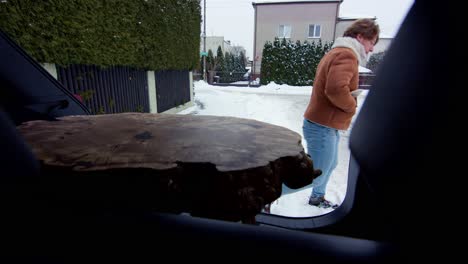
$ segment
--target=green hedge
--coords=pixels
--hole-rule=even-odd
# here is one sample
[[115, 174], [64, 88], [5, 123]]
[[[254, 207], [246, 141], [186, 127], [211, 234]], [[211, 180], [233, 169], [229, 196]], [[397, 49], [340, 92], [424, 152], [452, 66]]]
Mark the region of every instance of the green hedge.
[[261, 84], [265, 85], [271, 82], [279, 84], [286, 84], [296, 86], [303, 86], [312, 85], [315, 77], [316, 69], [321, 59], [331, 48], [334, 42], [328, 42], [322, 43], [322, 41], [311, 42], [305, 41], [302, 44], [299, 40], [293, 43], [289, 40], [275, 38], [273, 42], [266, 41], [263, 49], [261, 67]]
[[150, 70], [179, 70], [194, 69], [199, 59], [200, 27], [201, 19], [200, 0], [56, 0], [7, 0], [0, 3], [0, 28], [14, 39], [31, 55], [39, 62], [55, 63], [60, 65], [79, 64], [106, 66], [121, 65]]
[[371, 55], [368, 62], [367, 63], [366, 68], [370, 69], [373, 73], [376, 73], [378, 68], [380, 64], [381, 65], [384, 59], [385, 53], [386, 52], [379, 52]]

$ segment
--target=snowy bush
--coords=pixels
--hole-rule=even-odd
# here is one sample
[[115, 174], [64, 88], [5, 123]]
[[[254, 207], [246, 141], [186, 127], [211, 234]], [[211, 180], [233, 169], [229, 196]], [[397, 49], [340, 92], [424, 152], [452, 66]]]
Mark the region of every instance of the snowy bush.
[[320, 40], [316, 42], [312, 42], [304, 41], [302, 44], [299, 40], [294, 43], [283, 38], [281, 41], [276, 37], [273, 42], [266, 42], [264, 46], [261, 65], [261, 84], [265, 85], [271, 82], [274, 82], [278, 84], [286, 84], [294, 86], [301, 86], [312, 85], [314, 79], [317, 66], [320, 60], [331, 48], [333, 42], [324, 43]]
[[381, 64], [384, 58], [385, 54], [385, 52], [380, 52], [371, 55], [368, 62], [367, 63], [366, 68], [370, 69], [372, 72], [376, 73], [377, 71], [378, 66]]

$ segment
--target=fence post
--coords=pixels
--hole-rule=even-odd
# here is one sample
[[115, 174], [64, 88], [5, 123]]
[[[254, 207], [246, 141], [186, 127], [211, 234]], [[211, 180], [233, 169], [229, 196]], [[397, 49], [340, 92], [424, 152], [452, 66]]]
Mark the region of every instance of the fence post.
[[147, 78], [148, 82], [147, 84], [149, 96], [149, 103], [150, 113], [157, 113], [157, 104], [156, 91], [155, 72], [153, 71], [147, 71]]
[[194, 87], [193, 76], [193, 72], [191, 71], [189, 71], [189, 78], [190, 94], [190, 102], [193, 102], [194, 98], [194, 89], [193, 85]]
[[58, 78], [57, 72], [56, 65], [51, 63], [41, 63], [41, 64], [45, 70], [49, 72], [55, 79], [59, 79]]

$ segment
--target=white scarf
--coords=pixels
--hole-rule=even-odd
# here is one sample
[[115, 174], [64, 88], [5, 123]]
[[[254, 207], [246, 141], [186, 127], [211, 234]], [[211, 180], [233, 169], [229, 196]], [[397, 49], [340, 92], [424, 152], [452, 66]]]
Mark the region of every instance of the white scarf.
[[356, 39], [351, 37], [338, 37], [334, 42], [333, 46], [332, 44], [332, 49], [336, 47], [341, 47], [350, 48], [356, 55], [358, 59], [360, 65], [364, 67], [366, 66], [367, 58], [367, 57], [364, 46]]

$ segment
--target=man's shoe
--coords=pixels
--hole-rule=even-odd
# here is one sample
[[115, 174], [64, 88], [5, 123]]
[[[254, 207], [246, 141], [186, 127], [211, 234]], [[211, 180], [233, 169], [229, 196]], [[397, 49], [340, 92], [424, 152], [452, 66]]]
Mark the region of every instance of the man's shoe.
[[335, 209], [340, 205], [336, 204], [335, 204], [327, 200], [323, 200], [318, 206], [317, 204], [317, 207], [322, 208], [330, 208]]
[[309, 199], [309, 205], [316, 206], [318, 206], [321, 202], [325, 201], [324, 196], [320, 196], [314, 197], [316, 196], [311, 196]]

